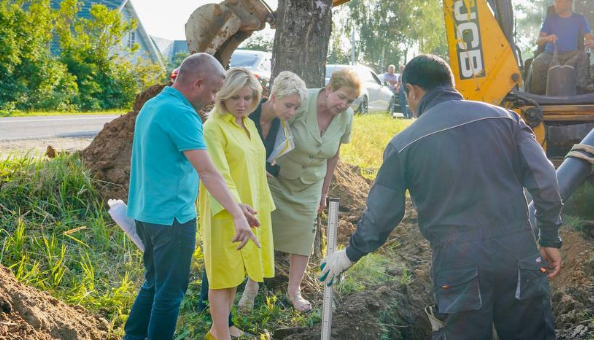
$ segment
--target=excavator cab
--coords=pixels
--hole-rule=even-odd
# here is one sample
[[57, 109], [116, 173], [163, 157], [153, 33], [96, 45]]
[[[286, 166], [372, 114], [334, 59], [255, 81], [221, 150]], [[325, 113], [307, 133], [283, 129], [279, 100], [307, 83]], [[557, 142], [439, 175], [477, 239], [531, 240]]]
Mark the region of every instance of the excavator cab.
[[466, 99], [483, 101], [509, 108], [519, 113], [534, 131], [539, 142], [547, 152], [548, 157], [558, 164], [575, 144], [580, 142], [594, 127], [594, 94], [587, 94], [564, 96], [530, 94], [524, 91], [524, 65], [521, 54], [513, 40], [513, 8], [510, 0], [444, 0], [444, 11], [451, 67], [456, 79], [456, 86]]

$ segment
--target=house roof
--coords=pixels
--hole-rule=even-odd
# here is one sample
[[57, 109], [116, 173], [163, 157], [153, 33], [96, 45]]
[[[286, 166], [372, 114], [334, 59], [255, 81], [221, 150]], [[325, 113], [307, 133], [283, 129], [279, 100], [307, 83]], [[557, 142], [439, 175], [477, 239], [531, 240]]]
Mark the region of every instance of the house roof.
[[189, 50], [188, 45], [186, 40], [169, 40], [169, 39], [151, 36], [151, 38], [161, 53], [164, 58], [169, 61], [173, 60], [177, 54], [182, 53], [189, 54]]
[[173, 45], [171, 53], [171, 58], [173, 59], [179, 53], [185, 53], [189, 54], [189, 50], [188, 45], [186, 40], [174, 40]]

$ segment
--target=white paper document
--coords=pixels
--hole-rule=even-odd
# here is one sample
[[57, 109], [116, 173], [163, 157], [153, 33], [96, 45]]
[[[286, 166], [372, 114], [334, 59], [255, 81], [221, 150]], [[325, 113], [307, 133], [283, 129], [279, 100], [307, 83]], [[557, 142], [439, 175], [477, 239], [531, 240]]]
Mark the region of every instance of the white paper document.
[[271, 154], [266, 160], [271, 163], [287, 153], [294, 149], [294, 142], [292, 134], [289, 125], [285, 121], [281, 120], [281, 125], [277, 134], [275, 141], [274, 148]]
[[144, 252], [144, 245], [142, 241], [136, 232], [135, 223], [134, 219], [127, 216], [127, 205], [121, 200], [109, 199], [107, 204], [111, 207], [108, 212], [116, 223], [136, 245], [140, 250]]

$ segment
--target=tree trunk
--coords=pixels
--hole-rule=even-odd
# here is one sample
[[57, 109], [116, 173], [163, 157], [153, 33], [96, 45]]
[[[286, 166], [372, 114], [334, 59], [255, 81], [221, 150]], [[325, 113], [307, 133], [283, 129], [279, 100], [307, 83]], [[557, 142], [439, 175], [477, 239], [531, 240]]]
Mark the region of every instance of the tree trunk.
[[301, 77], [309, 88], [321, 87], [325, 86], [325, 68], [329, 42], [331, 34], [332, 6], [332, 0], [279, 0], [276, 15], [276, 29], [272, 59], [272, 78], [276, 77], [281, 71], [292, 71]]

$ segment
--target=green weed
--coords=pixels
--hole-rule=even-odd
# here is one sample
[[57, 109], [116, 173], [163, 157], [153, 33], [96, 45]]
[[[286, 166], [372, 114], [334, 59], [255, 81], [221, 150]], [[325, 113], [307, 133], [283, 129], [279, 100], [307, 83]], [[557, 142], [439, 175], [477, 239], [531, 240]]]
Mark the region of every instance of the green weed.
[[143, 268], [141, 262], [141, 254], [110, 219], [89, 175], [77, 155], [64, 155], [50, 160], [29, 155], [21, 157], [10, 157], [0, 161], [0, 232], [3, 237], [0, 255], [0, 262], [12, 270], [18, 280], [48, 292], [58, 298], [72, 304], [79, 304], [106, 317], [110, 322], [116, 334], [122, 334], [122, 326], [136, 294], [137, 285], [142, 281]]
[[351, 134], [351, 143], [344, 145], [341, 149], [340, 159], [344, 162], [350, 164], [360, 166], [363, 176], [373, 179], [382, 163], [384, 149], [392, 138], [398, 133], [410, 125], [414, 120], [403, 120], [393, 119], [387, 115], [367, 115], [365, 116], [355, 116]]
[[594, 200], [594, 186], [587, 180], [581, 187], [577, 189], [570, 199], [565, 203], [564, 210], [565, 215], [571, 215], [578, 216], [583, 219], [594, 219], [594, 209], [592, 209], [592, 203]]

